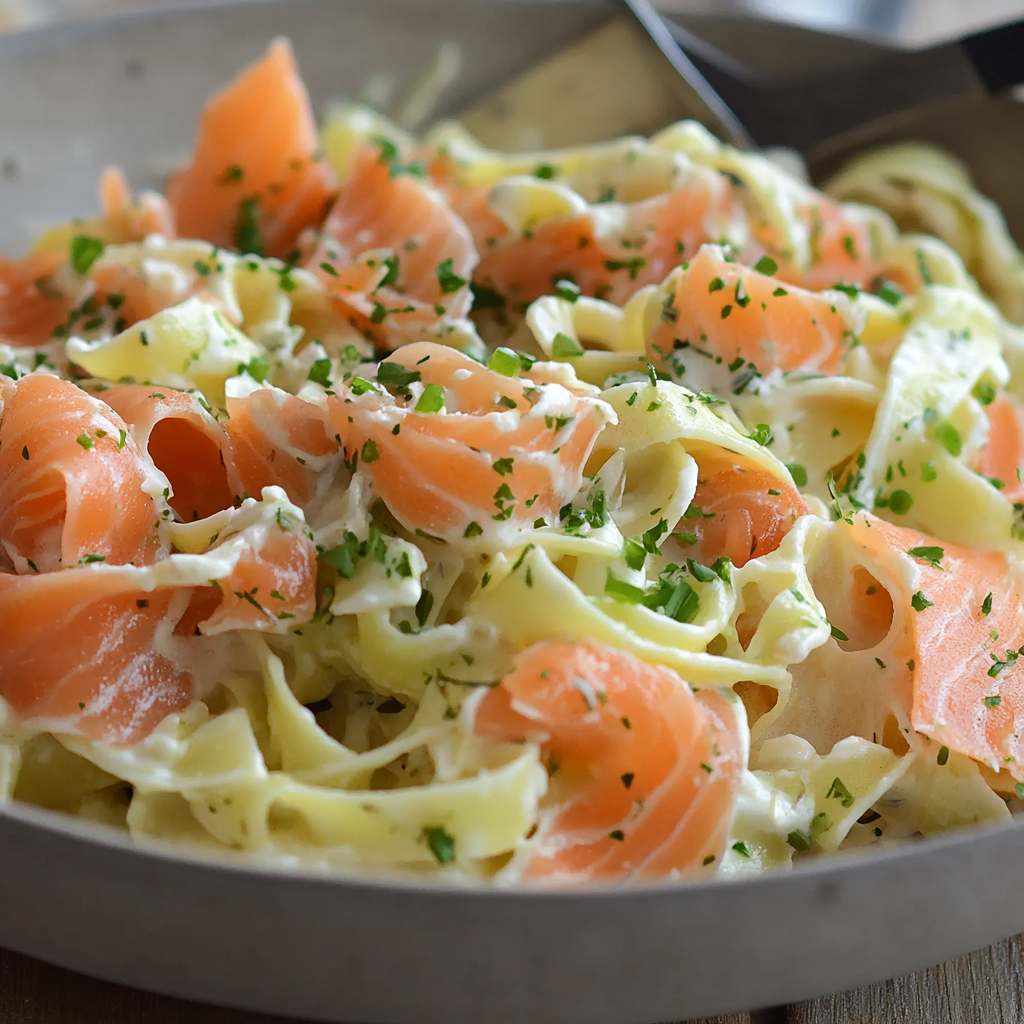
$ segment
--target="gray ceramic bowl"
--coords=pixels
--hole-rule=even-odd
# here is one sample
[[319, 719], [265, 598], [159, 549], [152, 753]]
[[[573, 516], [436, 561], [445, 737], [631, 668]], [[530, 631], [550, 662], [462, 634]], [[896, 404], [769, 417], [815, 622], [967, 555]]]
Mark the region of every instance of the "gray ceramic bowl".
[[[125, 838], [16, 805], [0, 811], [0, 944], [69, 968], [163, 993], [266, 1011], [335, 1021], [446, 1024], [475, 1021], [575, 1024], [627, 1024], [675, 1019], [784, 1002], [866, 983], [938, 962], [1024, 929], [1024, 890], [1019, 883], [1024, 837], [1021, 828], [963, 833], [871, 857], [842, 857], [789, 873], [744, 882], [565, 893], [460, 891], [257, 870], [133, 847]], [[21, 248], [32, 225], [93, 209], [96, 173], [107, 161], [119, 161], [137, 186], [153, 178], [159, 159], [188, 147], [200, 101], [281, 32], [291, 35], [316, 102], [354, 89], [382, 65], [415, 68], [453, 34], [466, 43], [467, 64], [458, 89], [466, 99], [606, 20], [612, 8], [599, 2], [404, 0], [281, 0], [41, 31], [0, 41], [0, 247]], [[1024, 123], [1013, 104], [988, 103], [926, 113], [902, 133], [936, 136], [959, 146], [989, 190], [1012, 207], [1011, 176], [1024, 143]], [[956, 116], [970, 125], [969, 135], [954, 130]]]

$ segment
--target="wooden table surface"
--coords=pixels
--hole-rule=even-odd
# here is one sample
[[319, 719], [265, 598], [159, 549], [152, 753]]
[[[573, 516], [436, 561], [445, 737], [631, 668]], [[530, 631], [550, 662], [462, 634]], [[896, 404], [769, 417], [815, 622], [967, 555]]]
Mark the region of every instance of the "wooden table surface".
[[[693, 1021], [684, 1024], [1020, 1024], [1024, 1019], [1024, 973], [1022, 969], [1022, 936], [933, 968], [884, 983], [789, 1006]], [[282, 1018], [212, 1007], [154, 995], [91, 979], [0, 949], [0, 1024], [275, 1024], [286, 1024]], [[479, 1024], [488, 1024], [483, 1015]]]

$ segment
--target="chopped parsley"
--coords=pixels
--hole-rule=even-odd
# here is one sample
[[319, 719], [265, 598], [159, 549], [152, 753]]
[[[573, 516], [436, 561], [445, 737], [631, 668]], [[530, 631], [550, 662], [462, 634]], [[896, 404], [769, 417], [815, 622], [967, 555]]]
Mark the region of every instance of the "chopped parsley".
[[445, 410], [445, 395], [444, 388], [436, 383], [429, 383], [425, 387], [413, 411], [420, 413], [438, 413]]
[[423, 837], [428, 847], [438, 863], [444, 865], [454, 860], [456, 856], [456, 841], [443, 827], [424, 827], [423, 832]]
[[251, 254], [262, 257], [265, 253], [259, 232], [259, 197], [252, 197], [239, 202], [238, 212], [234, 227], [233, 237], [236, 248], [243, 254]]
[[794, 830], [787, 835], [787, 842], [796, 852], [804, 852], [810, 849], [811, 845], [811, 837], [809, 833], [802, 830]]
[[912, 557], [926, 561], [932, 564], [933, 567], [939, 567], [944, 555], [944, 549], [937, 546], [920, 546], [909, 549], [908, 554]]
[[807, 471], [803, 465], [794, 462], [792, 463], [786, 463], [786, 467], [789, 471], [797, 487], [803, 487], [807, 485], [808, 479]]
[[919, 590], [913, 594], [911, 601], [911, 605], [916, 612], [923, 612], [927, 607], [931, 607], [935, 604], [926, 598], [923, 592]]
[[561, 332], [557, 332], [552, 342], [551, 355], [557, 358], [574, 358], [583, 355], [584, 350], [578, 341]]
[[467, 280], [455, 274], [453, 270], [453, 258], [449, 258], [441, 262], [435, 269], [435, 272], [442, 294], [452, 294], [468, 284]]
[[942, 421], [934, 427], [934, 438], [952, 457], [958, 457], [962, 450], [962, 439], [960, 433], [954, 425], [948, 421]]
[[826, 799], [838, 799], [844, 808], [849, 808], [854, 805], [855, 797], [843, 783], [840, 778], [835, 777], [826, 795]]
[[315, 360], [310, 369], [307, 376], [308, 380], [328, 389], [332, 386], [331, 369], [331, 360], [327, 358]]
[[504, 347], [500, 347], [495, 350], [488, 363], [488, 368], [507, 377], [513, 378], [517, 377], [522, 367], [519, 357], [513, 350]]
[[83, 276], [87, 273], [93, 264], [102, 254], [105, 248], [105, 244], [101, 239], [86, 235], [80, 234], [74, 236], [70, 243], [70, 261], [73, 268], [78, 275]]
[[244, 373], [249, 375], [252, 379], [259, 383], [263, 383], [266, 379], [269, 373], [270, 368], [267, 362], [254, 356], [248, 363], [239, 363], [237, 367], [237, 373], [240, 375]]
[[385, 386], [406, 387], [410, 384], [421, 380], [421, 372], [414, 370], [410, 370], [398, 363], [385, 361], [380, 364], [376, 378], [377, 382]]

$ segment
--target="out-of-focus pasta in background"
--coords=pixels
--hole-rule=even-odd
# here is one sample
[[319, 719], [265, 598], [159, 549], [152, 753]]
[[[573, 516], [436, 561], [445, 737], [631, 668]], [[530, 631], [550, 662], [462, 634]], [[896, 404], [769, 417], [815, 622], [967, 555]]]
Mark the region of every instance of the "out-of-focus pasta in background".
[[[869, 34], [894, 40], [906, 45], [919, 46], [1024, 15], [1024, 0], [655, 0], [655, 6], [667, 11], [717, 15], [762, 12], [776, 19], [825, 30], [840, 31], [853, 21]], [[148, 9], [200, 6], [212, 0], [0, 0], [0, 33], [56, 21]], [[218, 2], [244, 3], [249, 0], [214, 0]]]

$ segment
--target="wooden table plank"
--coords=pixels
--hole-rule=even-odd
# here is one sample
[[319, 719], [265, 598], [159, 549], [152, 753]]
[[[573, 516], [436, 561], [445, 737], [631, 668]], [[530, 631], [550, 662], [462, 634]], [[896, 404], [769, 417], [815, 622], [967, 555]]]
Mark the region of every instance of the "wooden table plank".
[[[9, 951], [0, 950], [0, 1024], [158, 1024], [296, 1024], [283, 1018], [203, 1005], [143, 992], [79, 975]], [[780, 1018], [766, 1019], [761, 1012], [704, 1018], [679, 1024], [785, 1024], [785, 1010]]]
[[8, 951], [0, 950], [0, 1024], [288, 1024], [282, 1018], [222, 1008], [202, 1006], [191, 1002], [146, 993], [79, 975]]
[[789, 1024], [945, 1024], [1019, 1024], [1024, 1018], [1024, 971], [1022, 967], [1022, 936], [1016, 936], [1003, 942], [938, 966], [883, 983], [837, 994], [792, 1006], [789, 1012]]

